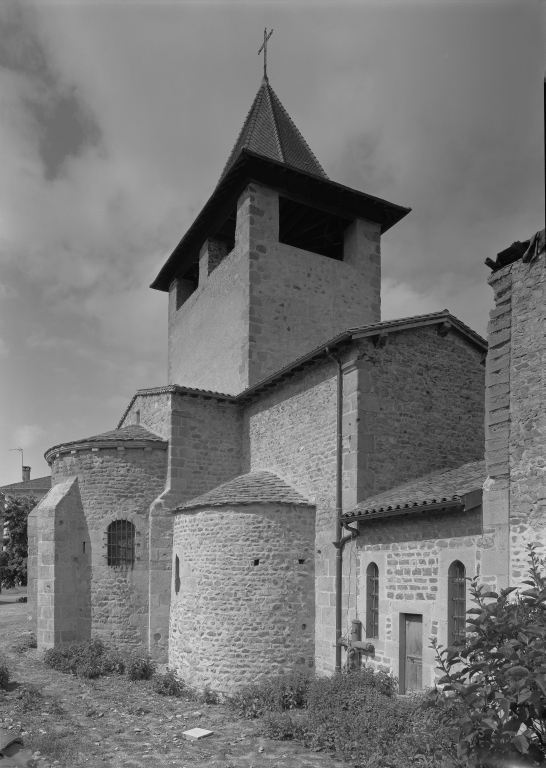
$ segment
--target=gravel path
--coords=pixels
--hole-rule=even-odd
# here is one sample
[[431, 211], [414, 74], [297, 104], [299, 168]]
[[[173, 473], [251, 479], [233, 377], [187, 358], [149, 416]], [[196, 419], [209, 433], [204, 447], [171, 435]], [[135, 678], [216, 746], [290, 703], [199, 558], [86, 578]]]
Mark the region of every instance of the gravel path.
[[[314, 753], [289, 741], [275, 741], [259, 736], [259, 722], [237, 719], [224, 705], [204, 705], [154, 694], [148, 681], [132, 683], [125, 678], [116, 676], [94, 680], [86, 680], [52, 670], [44, 665], [36, 649], [20, 650], [28, 622], [25, 604], [13, 602], [15, 598], [0, 593], [0, 654], [7, 662], [13, 682], [7, 692], [0, 691], [0, 726], [21, 734], [26, 745], [39, 754], [34, 765], [74, 768], [111, 766], [115, 768], [160, 768], [171, 766], [188, 768], [341, 768], [344, 764], [323, 753]], [[186, 741], [181, 732], [196, 727], [212, 730], [213, 735], [197, 742]], [[38, 693], [28, 689], [29, 684], [38, 688]]]

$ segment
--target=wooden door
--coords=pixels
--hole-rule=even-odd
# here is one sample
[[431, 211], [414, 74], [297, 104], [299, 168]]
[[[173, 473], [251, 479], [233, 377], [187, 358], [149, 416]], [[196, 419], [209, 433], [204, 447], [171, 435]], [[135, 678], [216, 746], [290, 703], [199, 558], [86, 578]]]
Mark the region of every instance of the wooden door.
[[400, 614], [400, 692], [404, 693], [422, 689], [422, 614]]

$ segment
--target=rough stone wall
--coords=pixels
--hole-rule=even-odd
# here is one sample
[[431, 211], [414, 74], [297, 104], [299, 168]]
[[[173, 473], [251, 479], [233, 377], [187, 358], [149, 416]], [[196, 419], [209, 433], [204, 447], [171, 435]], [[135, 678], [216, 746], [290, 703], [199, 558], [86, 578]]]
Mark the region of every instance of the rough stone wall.
[[238, 202], [235, 248], [220, 259], [212, 243], [205, 243], [201, 252], [199, 286], [182, 304], [177, 300], [178, 282], [173, 282], [169, 307], [169, 382], [192, 387], [235, 395], [350, 327], [376, 322], [380, 319], [380, 226], [370, 222], [356, 221], [347, 229], [344, 262], [279, 243], [278, 192], [253, 183], [241, 195]]
[[242, 684], [291, 670], [298, 666], [312, 667], [314, 663], [314, 512], [311, 508], [266, 504], [202, 509], [177, 514], [175, 518], [173, 553], [180, 561], [180, 592], [176, 593], [174, 583], [170, 627], [169, 664], [181, 678], [198, 687], [209, 684], [214, 690], [229, 691]]
[[[81, 549], [85, 541], [91, 568], [90, 584], [91, 606], [91, 622], [93, 634], [129, 647], [148, 646], [149, 627], [149, 527], [148, 512], [150, 505], [164, 489], [166, 470], [166, 451], [158, 448], [124, 448], [120, 446], [60, 454], [52, 463], [52, 482], [54, 486], [71, 477], [77, 477], [80, 498], [87, 528], [86, 537], [77, 543]], [[108, 526], [112, 521], [121, 519], [131, 521], [136, 527], [135, 563], [132, 568], [116, 568], [107, 565], [106, 535]], [[159, 658], [166, 653], [167, 627], [151, 646], [151, 652]]]
[[488, 332], [489, 347], [486, 364], [485, 419], [486, 448], [485, 453], [487, 477], [483, 492], [484, 531], [494, 536], [495, 547], [483, 556], [482, 572], [494, 589], [508, 587], [510, 550], [509, 534], [510, 518], [509, 498], [510, 466], [509, 451], [511, 415], [510, 410], [510, 380], [512, 301], [512, 287], [511, 266], [491, 275], [488, 281], [494, 290], [495, 307], [490, 313]]
[[518, 261], [493, 273], [489, 279], [495, 295], [495, 309], [491, 311], [487, 391], [487, 445], [486, 458], [488, 474], [484, 496], [488, 522], [497, 535], [496, 561], [503, 564], [501, 586], [520, 583], [527, 569], [526, 545], [535, 542], [546, 551], [544, 524], [546, 517], [546, 269], [544, 254], [533, 262], [525, 263]]
[[525, 544], [539, 542], [542, 556], [546, 555], [546, 536], [545, 532], [546, 514], [546, 252], [541, 257], [530, 263], [516, 262], [512, 269], [512, 350], [510, 362], [510, 411], [511, 417], [510, 440], [511, 480], [510, 495], [511, 536], [514, 542], [511, 555], [511, 583], [524, 576], [528, 566]]
[[215, 487], [239, 474], [241, 465], [241, 410], [231, 403], [210, 398], [169, 393], [138, 394], [123, 420], [123, 425], [136, 422], [138, 413], [139, 423], [169, 440], [166, 486], [150, 506], [148, 525], [150, 547], [148, 563], [150, 600], [149, 617], [149, 635], [154, 644], [159, 643], [163, 648], [168, 634], [171, 588], [173, 507]]
[[358, 380], [357, 407], [360, 418], [357, 437], [358, 469], [357, 502], [373, 494], [388, 490], [409, 480], [443, 468], [456, 467], [466, 462], [482, 459], [484, 450], [484, 408], [483, 397], [485, 372], [482, 363], [483, 354], [454, 331], [442, 338], [434, 325], [388, 334], [385, 347], [377, 348], [369, 338], [361, 341], [357, 364], [359, 372]]
[[55, 485], [37, 507], [33, 526], [38, 544], [33, 555], [36, 559], [34, 575], [36, 579], [35, 589], [36, 629], [39, 650], [44, 650], [59, 644], [89, 638], [91, 633], [91, 603], [89, 561], [89, 553], [83, 551], [82, 543], [89, 537], [76, 477], [70, 477]]
[[[480, 572], [483, 555], [494, 547], [494, 536], [481, 534], [481, 507], [466, 513], [427, 514], [411, 520], [397, 517], [360, 525], [361, 535], [346, 548], [345, 578], [349, 583], [346, 588], [356, 596], [355, 607], [348, 605], [346, 613], [349, 620], [356, 617], [362, 621], [364, 638], [366, 623], [366, 569], [373, 561], [379, 568], [379, 623], [378, 638], [369, 638], [375, 647], [375, 654], [367, 659], [373, 668], [390, 672], [399, 677], [400, 614], [418, 614], [422, 615], [423, 663], [423, 687], [432, 686], [436, 675], [434, 653], [428, 646], [429, 637], [437, 637], [442, 646], [448, 642], [448, 573], [450, 565], [457, 559], [465, 566], [467, 576], [471, 577]], [[467, 606], [471, 603], [467, 584]]]
[[[456, 466], [483, 457], [483, 379], [482, 354], [453, 332], [441, 338], [433, 326], [389, 334], [386, 346], [375, 347], [370, 340], [364, 339], [343, 352], [344, 510], [349, 511], [368, 496], [439, 469]], [[335, 551], [333, 545], [335, 518], [336, 368], [332, 361], [319, 363], [278, 386], [245, 409], [243, 456], [244, 471], [268, 469], [277, 473], [316, 504], [317, 518], [316, 559], [317, 620], [316, 641], [317, 669], [327, 672], [332, 671], [335, 636]], [[343, 590], [351, 610], [355, 608], [355, 593], [350, 594], [345, 576]]]
[[169, 307], [168, 373], [169, 383], [230, 394], [240, 392], [246, 385], [241, 373], [244, 367], [244, 343], [248, 333], [248, 308], [249, 282], [248, 253], [237, 245], [208, 275], [201, 275], [198, 287], [178, 308], [176, 299], [177, 285], [175, 280], [170, 290]]
[[131, 406], [125, 415], [119, 426], [122, 427], [134, 424], [139, 424], [153, 432], [165, 440], [169, 440], [171, 436], [172, 418], [171, 419], [172, 403], [172, 395], [168, 392], [163, 393], [154, 393], [137, 395]]

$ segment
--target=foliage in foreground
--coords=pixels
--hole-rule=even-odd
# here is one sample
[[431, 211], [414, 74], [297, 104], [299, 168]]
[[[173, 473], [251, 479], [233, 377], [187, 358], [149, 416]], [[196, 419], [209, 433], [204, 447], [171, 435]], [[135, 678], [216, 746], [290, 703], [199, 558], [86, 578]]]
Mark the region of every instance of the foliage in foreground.
[[422, 697], [400, 698], [396, 696], [396, 680], [390, 675], [365, 668], [318, 679], [299, 673], [277, 677], [242, 689], [230, 699], [231, 707], [246, 717], [263, 716], [264, 735], [278, 739], [294, 739], [314, 750], [327, 750], [361, 768], [405, 768], [409, 765], [418, 765], [424, 768], [437, 768], [445, 754], [453, 750], [452, 729], [440, 722], [439, 712]]
[[27, 522], [28, 516], [38, 501], [33, 496], [27, 497], [19, 497], [10, 496], [6, 503], [4, 523], [6, 531], [6, 536], [3, 540], [4, 551], [0, 553], [0, 579], [2, 587], [8, 589], [17, 586], [27, 586], [27, 561], [28, 555]]
[[0, 660], [0, 690], [6, 690], [8, 686], [10, 679], [10, 674], [8, 666], [4, 662]]
[[535, 545], [529, 545], [529, 578], [522, 583], [529, 587], [510, 600], [509, 596], [516, 588], [503, 589], [499, 595], [472, 580], [471, 592], [477, 607], [469, 610], [468, 637], [463, 647], [444, 648], [434, 643], [440, 668], [444, 674], [438, 682], [443, 685], [443, 691], [436, 690], [434, 701], [444, 712], [444, 721], [453, 723], [458, 729], [458, 764], [472, 768], [479, 766], [516, 766], [546, 764], [546, 577], [544, 573], [544, 562], [539, 559]]
[[87, 678], [97, 678], [101, 676], [115, 673], [123, 675], [126, 665], [126, 660], [117, 650], [109, 648], [98, 638], [87, 641], [77, 642], [47, 650], [44, 654], [44, 663], [48, 666], [64, 673], [69, 673]]

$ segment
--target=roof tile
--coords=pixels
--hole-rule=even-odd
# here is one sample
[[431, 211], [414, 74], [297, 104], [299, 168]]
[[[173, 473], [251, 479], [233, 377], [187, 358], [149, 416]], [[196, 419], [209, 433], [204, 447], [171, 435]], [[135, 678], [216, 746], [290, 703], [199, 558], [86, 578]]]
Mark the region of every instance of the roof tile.
[[220, 180], [224, 178], [229, 170], [235, 163], [242, 150], [246, 149], [271, 159], [327, 179], [327, 175], [266, 79], [264, 78], [246, 118], [237, 140], [221, 175]]
[[349, 517], [379, 515], [387, 511], [408, 509], [414, 506], [422, 506], [461, 499], [462, 496], [475, 490], [481, 489], [486, 478], [485, 461], [475, 461], [461, 466], [455, 469], [445, 469], [425, 476], [371, 497], [358, 504], [356, 509], [343, 515]]
[[235, 478], [202, 495], [179, 506], [174, 512], [202, 507], [211, 507], [231, 505], [270, 504], [282, 504], [304, 506], [314, 506], [311, 502], [275, 474], [268, 471], [256, 471]]

